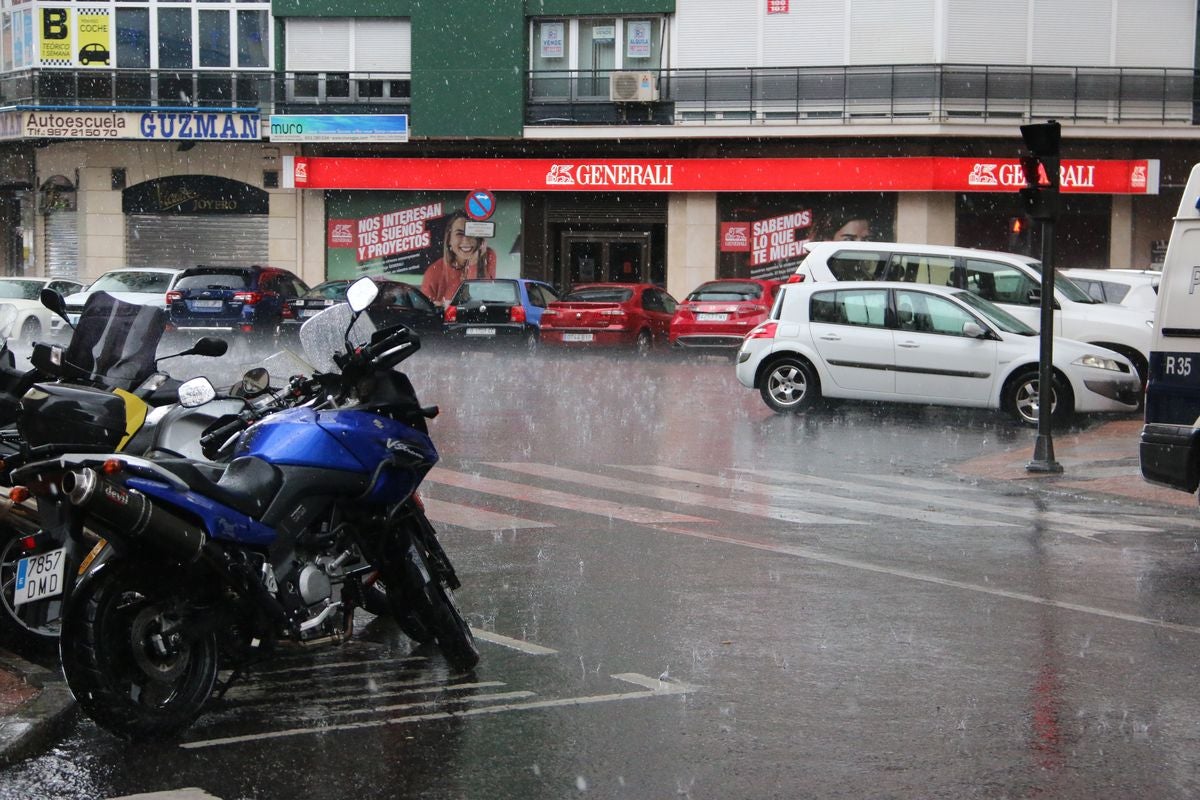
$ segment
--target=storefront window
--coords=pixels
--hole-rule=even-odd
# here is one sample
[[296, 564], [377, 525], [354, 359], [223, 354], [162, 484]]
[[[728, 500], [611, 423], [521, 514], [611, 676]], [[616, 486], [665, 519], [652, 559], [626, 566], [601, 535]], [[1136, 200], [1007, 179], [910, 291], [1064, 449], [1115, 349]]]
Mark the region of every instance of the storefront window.
[[116, 8], [116, 67], [121, 68], [145, 69], [150, 67], [150, 38], [149, 33], [150, 23], [149, 8]]
[[720, 218], [718, 249], [718, 278], [750, 278], [785, 279], [792, 274], [806, 253], [805, 244], [810, 241], [894, 241], [896, 195], [889, 193], [812, 193], [734, 194], [719, 195], [718, 206]]
[[200, 47], [199, 58], [201, 67], [228, 68], [230, 64], [231, 49], [229, 12], [222, 10], [216, 11], [200, 10], [199, 15], [199, 37]]
[[157, 16], [158, 20], [158, 66], [162, 69], [190, 69], [192, 65], [191, 26], [191, 10], [184, 8], [159, 8]]

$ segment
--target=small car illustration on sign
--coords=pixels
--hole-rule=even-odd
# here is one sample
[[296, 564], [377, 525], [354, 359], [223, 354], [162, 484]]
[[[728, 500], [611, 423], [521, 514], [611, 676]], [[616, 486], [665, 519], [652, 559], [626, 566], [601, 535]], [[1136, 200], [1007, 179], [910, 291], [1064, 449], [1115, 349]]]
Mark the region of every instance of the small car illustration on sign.
[[78, 57], [80, 65], [88, 65], [94, 63], [100, 63], [105, 65], [109, 65], [110, 59], [110, 52], [103, 44], [97, 43], [90, 43], [82, 47], [79, 52]]

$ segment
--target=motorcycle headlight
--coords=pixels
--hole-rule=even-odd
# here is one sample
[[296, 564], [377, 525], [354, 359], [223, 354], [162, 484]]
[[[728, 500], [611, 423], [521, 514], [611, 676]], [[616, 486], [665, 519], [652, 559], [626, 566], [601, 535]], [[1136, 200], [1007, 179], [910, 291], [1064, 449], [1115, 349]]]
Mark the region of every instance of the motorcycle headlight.
[[1107, 358], [1097, 354], [1087, 354], [1075, 360], [1074, 365], [1120, 372], [1126, 372], [1121, 363], [1111, 358]]

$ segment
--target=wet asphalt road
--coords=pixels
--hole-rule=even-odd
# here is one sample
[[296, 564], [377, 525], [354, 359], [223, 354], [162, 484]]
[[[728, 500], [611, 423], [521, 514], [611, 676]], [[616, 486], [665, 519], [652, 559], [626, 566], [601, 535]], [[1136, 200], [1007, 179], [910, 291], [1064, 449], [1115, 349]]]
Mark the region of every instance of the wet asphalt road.
[[[1200, 520], [1195, 513], [956, 476], [954, 463], [1032, 441], [1033, 433], [989, 412], [842, 404], [801, 417], [776, 417], [717, 360], [506, 357], [429, 351], [406, 365], [425, 402], [442, 406], [431, 432], [444, 458], [423, 489], [431, 514], [465, 585], [457, 597], [480, 638], [482, 661], [473, 676], [450, 676], [437, 653], [412, 649], [389, 622], [363, 616], [355, 642], [340, 648], [288, 654], [235, 688], [178, 741], [129, 746], [82, 719], [54, 752], [0, 773], [0, 798], [96, 798], [197, 787], [217, 798], [659, 798], [931, 797], [1183, 798], [1200, 792], [1195, 685], [1200, 642]], [[230, 356], [209, 373], [228, 383], [241, 366]]]

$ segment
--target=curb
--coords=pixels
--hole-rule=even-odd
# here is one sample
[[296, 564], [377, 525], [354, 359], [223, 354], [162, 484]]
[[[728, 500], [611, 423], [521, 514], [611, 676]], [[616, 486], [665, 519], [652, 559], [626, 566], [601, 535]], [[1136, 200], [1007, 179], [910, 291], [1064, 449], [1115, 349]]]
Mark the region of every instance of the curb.
[[0, 769], [18, 761], [43, 752], [59, 738], [75, 714], [76, 704], [64, 680], [55, 672], [28, 662], [9, 652], [0, 649], [0, 670], [9, 672], [40, 691], [10, 714], [0, 717]]

